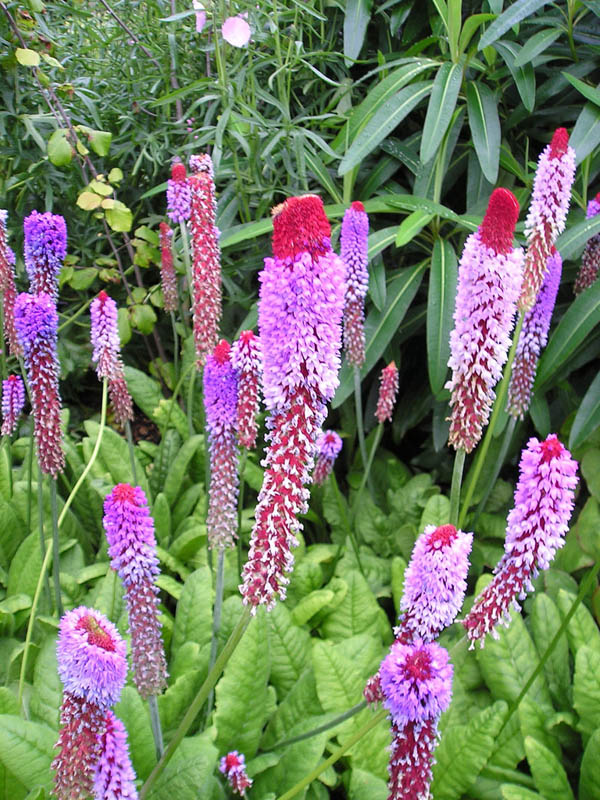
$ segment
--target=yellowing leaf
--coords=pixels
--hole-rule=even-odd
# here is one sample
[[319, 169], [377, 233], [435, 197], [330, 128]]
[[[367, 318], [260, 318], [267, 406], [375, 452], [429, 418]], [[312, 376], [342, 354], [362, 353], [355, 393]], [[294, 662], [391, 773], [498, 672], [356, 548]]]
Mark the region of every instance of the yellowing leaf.
[[26, 66], [37, 67], [40, 62], [40, 56], [36, 51], [29, 49], [21, 48], [17, 48], [15, 52], [15, 56], [19, 64]]
[[96, 194], [92, 192], [87, 191], [83, 191], [78, 197], [77, 201], [77, 205], [81, 208], [85, 210], [93, 210], [99, 207], [102, 201], [101, 197]]
[[109, 196], [113, 192], [112, 187], [94, 178], [89, 184], [89, 188], [93, 191], [105, 197]]

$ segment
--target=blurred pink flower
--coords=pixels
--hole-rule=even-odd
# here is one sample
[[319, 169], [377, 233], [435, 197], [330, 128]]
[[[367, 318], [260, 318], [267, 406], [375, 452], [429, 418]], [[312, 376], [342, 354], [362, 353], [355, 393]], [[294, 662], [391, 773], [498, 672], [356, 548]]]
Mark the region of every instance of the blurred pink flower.
[[240, 14], [226, 19], [222, 26], [222, 37], [231, 45], [237, 47], [243, 47], [248, 44], [251, 34], [250, 26], [246, 20]]
[[207, 15], [203, 3], [199, 0], [193, 0], [192, 6], [195, 12], [195, 16], [196, 32], [201, 33], [206, 23]]

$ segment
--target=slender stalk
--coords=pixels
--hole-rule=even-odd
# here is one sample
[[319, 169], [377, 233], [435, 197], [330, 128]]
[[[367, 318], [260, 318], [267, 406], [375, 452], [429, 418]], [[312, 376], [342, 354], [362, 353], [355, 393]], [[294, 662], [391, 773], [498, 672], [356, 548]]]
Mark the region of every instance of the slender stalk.
[[[11, 441], [9, 435], [4, 435], [2, 438], [2, 445], [6, 450], [8, 469], [7, 475], [9, 491], [9, 498], [12, 498], [13, 492], [12, 460], [12, 456]], [[29, 526], [27, 530], [29, 533]]]
[[[216, 572], [215, 591], [215, 599], [213, 611], [213, 621], [210, 656], [209, 663], [209, 672], [213, 668], [216, 658], [218, 642], [218, 634], [220, 629], [224, 586], [224, 568], [225, 562], [224, 549], [222, 546], [218, 551]], [[211, 712], [214, 698], [214, 689], [211, 689], [208, 697], [207, 708], [207, 719]]]
[[[40, 594], [47, 572], [52, 552], [52, 541], [47, 546], [33, 598], [22, 658], [18, 690], [18, 704], [21, 708], [27, 662]], [[82, 472], [65, 503], [56, 524], [59, 529], [73, 500], [96, 460], [100, 448], [106, 421], [107, 397], [107, 380], [106, 377], [103, 381], [102, 407], [100, 424], [97, 439], [89, 461]]]
[[28, 488], [27, 499], [26, 522], [26, 529], [29, 534], [31, 531], [32, 501], [32, 477], [33, 463], [34, 441], [33, 430], [30, 437], [30, 443], [28, 459]]
[[179, 339], [176, 327], [176, 322], [175, 315], [172, 310], [170, 313], [173, 334], [174, 350], [174, 384], [177, 384], [179, 377], [179, 373], [180, 369], [179, 364]]
[[388, 713], [386, 709], [381, 709], [363, 726], [331, 755], [329, 758], [322, 762], [310, 773], [284, 794], [279, 796], [278, 800], [290, 800], [298, 794], [324, 771], [338, 760], [355, 744], [381, 721], [386, 717]]
[[484, 493], [478, 505], [473, 518], [472, 524], [473, 526], [484, 509], [493, 487], [497, 480], [507, 454], [515, 429], [517, 421], [516, 418], [511, 416], [506, 427], [504, 438], [500, 452], [494, 462], [493, 468], [487, 476], [487, 481]]
[[455, 454], [455, 458], [452, 479], [450, 499], [450, 524], [456, 526], [458, 522], [458, 518], [460, 499], [461, 486], [466, 452], [463, 448], [459, 448]]
[[195, 384], [196, 370], [194, 369], [191, 374], [189, 379], [187, 411], [188, 425], [189, 435], [194, 436], [193, 410], [194, 404], [194, 388]]
[[193, 314], [193, 291], [192, 270], [191, 263], [190, 248], [187, 227], [185, 222], [180, 222], [180, 232], [182, 243], [182, 253], [185, 266], [186, 274], [190, 296], [190, 306]]
[[163, 755], [152, 771], [142, 788], [139, 795], [140, 800], [144, 800], [148, 795], [156, 779], [160, 776], [184, 737], [193, 723], [197, 715], [222, 673], [228, 661], [242, 637], [251, 619], [251, 612], [249, 608], [245, 607], [239, 620], [223, 649], [217, 658], [213, 667], [187, 711]]
[[128, 444], [128, 448], [131, 468], [133, 485], [137, 485], [137, 473], [135, 457], [134, 445], [132, 436], [131, 425], [128, 419], [125, 424], [126, 435]]
[[353, 370], [354, 374], [354, 384], [355, 410], [357, 430], [360, 451], [364, 470], [366, 470], [368, 460], [364, 434], [363, 417], [361, 389], [360, 372], [358, 367], [354, 366]]
[[161, 758], [164, 752], [164, 746], [157, 699], [156, 695], [149, 695], [148, 700], [152, 733], [154, 738], [157, 757], [157, 761]]
[[[43, 485], [43, 478], [38, 466], [37, 494], [38, 506], [38, 524], [40, 544], [41, 559], [43, 563], [46, 549], [44, 530], [44, 518]], [[44, 592], [48, 608], [51, 609], [51, 590], [48, 576], [46, 574], [44, 581]], [[32, 438], [33, 441], [33, 433]]]
[[369, 479], [371, 469], [375, 454], [381, 440], [383, 432], [383, 425], [381, 422], [377, 428], [363, 477], [358, 491], [352, 506], [352, 524], [354, 521], [364, 489]]
[[238, 576], [241, 577], [242, 569], [242, 563], [243, 555], [242, 551], [241, 534], [240, 536], [245, 489], [245, 471], [248, 452], [246, 448], [242, 448], [242, 451], [239, 468], [239, 482], [238, 505], [238, 536], [237, 547], [238, 569]]
[[272, 746], [271, 750], [275, 750], [283, 748], [312, 737], [328, 730], [336, 726], [349, 719], [364, 709], [367, 705], [366, 700], [363, 700], [345, 712], [344, 712], [328, 722], [307, 732], [285, 740], [281, 740]]
[[63, 616], [64, 610], [62, 602], [60, 583], [60, 566], [59, 543], [58, 517], [57, 508], [57, 494], [56, 479], [50, 476], [50, 489], [51, 511], [52, 522], [53, 564], [53, 577], [56, 607], [57, 615], [59, 619]]

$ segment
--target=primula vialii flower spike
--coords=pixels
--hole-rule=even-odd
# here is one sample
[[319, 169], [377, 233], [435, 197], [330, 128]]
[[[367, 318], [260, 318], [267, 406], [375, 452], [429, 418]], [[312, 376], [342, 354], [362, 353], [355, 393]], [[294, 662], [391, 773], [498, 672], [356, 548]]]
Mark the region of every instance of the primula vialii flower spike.
[[344, 313], [344, 347], [350, 364], [359, 368], [363, 365], [365, 357], [364, 308], [369, 278], [367, 269], [368, 259], [368, 240], [369, 220], [362, 203], [356, 200], [345, 213], [342, 223], [340, 246], [341, 256], [347, 267], [347, 284]]
[[265, 267], [260, 276], [259, 327], [263, 355], [265, 403], [270, 414], [267, 424], [269, 430], [264, 479], [259, 496], [248, 561], [244, 568], [242, 592], [244, 602], [255, 608], [261, 603], [272, 609], [278, 596], [283, 600], [293, 562], [291, 548], [297, 544], [296, 533], [301, 527], [296, 516], [305, 510], [317, 436], [326, 413], [326, 405], [337, 388], [340, 362], [341, 322], [345, 289], [345, 264], [330, 248], [330, 228], [319, 197], [307, 195], [289, 199], [274, 210], [273, 257], [265, 259]]
[[535, 177], [531, 202], [525, 225], [527, 244], [522, 288], [518, 304], [520, 310], [528, 310], [534, 305], [547, 268], [547, 263], [556, 239], [564, 231], [571, 195], [571, 189], [575, 174], [575, 152], [568, 142], [569, 137], [565, 128], [557, 128], [551, 142], [543, 151], [539, 159]]
[[317, 458], [313, 474], [313, 482], [317, 485], [322, 485], [330, 474], [333, 468], [334, 463], [342, 448], [342, 439], [335, 431], [331, 430], [319, 434], [316, 445], [317, 449]]
[[449, 443], [470, 453], [481, 438], [483, 427], [487, 424], [495, 396], [494, 387], [500, 378], [510, 345], [510, 337], [522, 278], [523, 250], [512, 248], [513, 234], [519, 211], [518, 204], [513, 194], [505, 189], [495, 189], [491, 196], [485, 217], [477, 231], [468, 237], [459, 264], [458, 283], [454, 317], [455, 326], [450, 339], [451, 353], [449, 364], [452, 370], [452, 378], [445, 386], [452, 391]]
[[438, 720], [451, 701], [453, 669], [446, 650], [435, 643], [426, 644], [419, 640], [409, 644], [395, 643], [380, 666], [380, 680], [384, 706], [389, 710], [392, 724], [392, 741], [389, 767], [388, 800], [426, 800], [430, 797], [429, 788], [432, 776], [433, 752], [438, 740]]
[[253, 781], [246, 775], [245, 756], [237, 751], [232, 751], [220, 759], [219, 769], [226, 777], [234, 793], [244, 797], [246, 796], [246, 789], [251, 787]]
[[393, 360], [388, 366], [383, 369], [380, 378], [380, 385], [378, 399], [375, 414], [376, 419], [380, 424], [384, 423], [386, 419], [391, 422], [399, 386], [399, 377], [397, 368]]
[[67, 243], [67, 232], [65, 220], [61, 215], [55, 215], [49, 212], [41, 213], [34, 211], [24, 219], [24, 254], [26, 270], [30, 281], [32, 294], [45, 293], [56, 301], [58, 294], [58, 277], [66, 255]]
[[2, 435], [9, 435], [13, 433], [16, 428], [19, 418], [23, 410], [25, 399], [25, 388], [22, 379], [15, 375], [10, 375], [7, 379], [3, 381], [2, 390], [2, 412], [3, 418], [1, 432]]
[[105, 499], [103, 523], [109, 547], [108, 551], [113, 569], [117, 571], [125, 589], [131, 642], [134, 680], [139, 693], [143, 698], [161, 693], [165, 686], [167, 676], [165, 655], [161, 637], [161, 625], [158, 615], [158, 588], [155, 581], [160, 571], [156, 551], [153, 520], [149, 512], [146, 496], [141, 488], [122, 483], [117, 485]]
[[105, 729], [100, 738], [100, 744], [101, 754], [94, 771], [94, 800], [137, 800], [138, 794], [135, 785], [136, 776], [131, 763], [127, 741], [127, 733], [122, 722], [109, 709], [105, 718]]
[[[600, 234], [596, 234], [587, 241], [583, 254], [581, 266], [574, 285], [574, 293], [577, 295], [593, 284], [597, 278], [600, 267]], [[589, 201], [587, 208], [587, 219], [594, 217], [600, 213], [600, 193], [598, 193], [595, 198]]]
[[531, 588], [531, 580], [537, 576], [538, 570], [547, 569], [557, 550], [563, 545], [574, 503], [574, 493], [577, 483], [577, 464], [555, 435], [551, 434], [542, 442], [532, 437], [521, 455], [520, 474], [515, 493], [514, 507], [508, 515], [504, 555], [496, 567], [493, 580], [478, 597], [463, 623], [472, 646], [478, 640], [483, 644], [486, 633], [493, 632], [499, 622], [509, 620], [510, 605], [519, 610], [517, 598], [523, 599]]
[[206, 426], [208, 430], [210, 462], [210, 479], [209, 506], [207, 518], [207, 531], [209, 546], [220, 550], [234, 545], [237, 536], [238, 456], [236, 432], [237, 378], [231, 359], [231, 348], [226, 340], [221, 340], [212, 353], [207, 359], [203, 376], [206, 417]]
[[64, 468], [64, 458], [60, 415], [61, 403], [58, 384], [59, 366], [57, 356], [57, 340], [58, 316], [55, 304], [50, 296], [46, 294], [31, 295], [22, 292], [17, 298], [15, 304], [15, 324], [20, 343], [23, 349], [26, 369], [30, 388], [34, 419], [34, 431], [38, 453], [38, 458], [41, 470], [55, 478]]
[[96, 370], [100, 380], [107, 377], [109, 394], [117, 423], [123, 427], [128, 420], [133, 420], [132, 400], [127, 388], [122, 361], [120, 355], [120, 340], [118, 330], [118, 315], [116, 303], [102, 290], [90, 305], [91, 325], [91, 340], [93, 348], [92, 361], [97, 364]]
[[169, 312], [177, 310], [177, 280], [174, 268], [173, 260], [172, 243], [173, 231], [165, 222], [161, 222], [159, 226], [159, 233], [161, 256], [161, 279], [165, 311]]
[[167, 213], [174, 224], [183, 223], [190, 218], [191, 191], [185, 167], [181, 162], [175, 162], [171, 169], [171, 177], [167, 183]]
[[61, 712], [61, 728], [57, 745], [60, 751], [51, 766], [56, 771], [54, 793], [60, 800], [83, 800], [93, 794], [93, 780], [95, 768], [102, 753], [101, 738], [106, 730], [106, 715], [109, 708], [118, 702], [127, 675], [126, 645], [113, 624], [100, 612], [82, 606], [65, 614], [61, 619], [57, 647], [58, 672], [65, 688]]
[[555, 248], [548, 261], [548, 268], [535, 304], [525, 315], [512, 370], [508, 393], [508, 412], [513, 416], [522, 418], [529, 407], [539, 357], [548, 340], [548, 334], [562, 273], [562, 258]]
[[259, 410], [259, 399], [262, 376], [262, 353], [259, 339], [250, 329], [242, 332], [232, 347], [231, 358], [238, 380], [237, 423], [237, 431], [239, 444], [248, 449], [252, 449], [256, 446], [257, 426], [256, 418]]
[[207, 354], [216, 346], [218, 335], [218, 328], [221, 315], [221, 272], [219, 238], [219, 233], [216, 223], [216, 204], [212, 162], [209, 155], [195, 156], [195, 173], [190, 177], [191, 201], [190, 224], [193, 265], [193, 328], [198, 370], [203, 367]]
[[8, 244], [6, 227], [7, 211], [0, 209], [0, 297], [3, 303], [4, 325], [4, 337], [9, 346], [11, 355], [19, 356], [23, 353], [17, 337], [14, 321], [14, 305], [16, 297], [15, 274], [14, 270], [15, 260], [15, 254]]

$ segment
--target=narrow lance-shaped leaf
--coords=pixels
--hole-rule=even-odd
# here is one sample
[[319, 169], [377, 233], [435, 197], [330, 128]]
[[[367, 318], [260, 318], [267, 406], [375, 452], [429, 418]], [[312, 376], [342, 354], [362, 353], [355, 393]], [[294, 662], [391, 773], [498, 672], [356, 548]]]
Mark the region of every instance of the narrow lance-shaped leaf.
[[569, 448], [572, 449], [577, 447], [585, 441], [600, 425], [600, 374], [598, 374], [588, 389], [581, 403], [572, 426], [569, 441]]
[[547, 4], [551, 0], [517, 0], [517, 2], [511, 4], [490, 26], [480, 39], [478, 46], [480, 50], [492, 44], [517, 23], [531, 15], [538, 9]]
[[451, 120], [456, 104], [462, 80], [463, 63], [453, 64], [446, 62], [440, 68], [434, 81], [423, 130], [420, 153], [421, 160], [424, 164], [430, 161], [436, 153]]
[[347, 0], [345, 13], [343, 30], [344, 42], [344, 55], [346, 59], [347, 66], [360, 55], [367, 27], [370, 19], [372, 0]]
[[443, 387], [447, 375], [450, 346], [449, 342], [452, 323], [457, 281], [457, 261], [455, 251], [450, 243], [441, 239], [436, 239], [433, 250], [429, 282], [427, 313], [427, 350], [429, 381], [433, 393], [438, 394]]
[[520, 67], [515, 66], [515, 61], [520, 49], [514, 42], [506, 41], [496, 42], [494, 46], [504, 60], [513, 78], [522, 101], [527, 111], [532, 112], [535, 105], [535, 90], [536, 88], [535, 75], [531, 62]]
[[596, 147], [600, 142], [600, 108], [596, 105], [592, 103], [586, 103], [578, 117], [570, 138], [570, 144], [575, 151], [577, 164], [581, 163]]
[[469, 124], [475, 149], [483, 174], [490, 183], [496, 183], [498, 173], [500, 154], [501, 132], [497, 106], [493, 91], [484, 83], [468, 82], [466, 90]]

